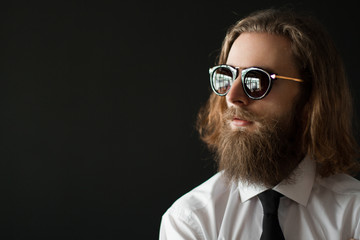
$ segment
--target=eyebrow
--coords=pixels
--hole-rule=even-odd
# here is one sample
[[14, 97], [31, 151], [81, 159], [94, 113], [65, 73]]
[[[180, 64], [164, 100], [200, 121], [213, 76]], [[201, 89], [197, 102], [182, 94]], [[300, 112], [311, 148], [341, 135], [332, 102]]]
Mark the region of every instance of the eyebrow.
[[275, 72], [277, 71], [272, 70], [271, 68], [260, 65], [255, 65], [243, 67], [237, 66], [231, 64], [225, 63], [225, 64], [235, 68], [239, 69], [239, 71], [243, 71], [242, 70], [255, 67], [255, 68], [259, 68], [264, 70], [268, 72], [269, 73], [279, 75]]

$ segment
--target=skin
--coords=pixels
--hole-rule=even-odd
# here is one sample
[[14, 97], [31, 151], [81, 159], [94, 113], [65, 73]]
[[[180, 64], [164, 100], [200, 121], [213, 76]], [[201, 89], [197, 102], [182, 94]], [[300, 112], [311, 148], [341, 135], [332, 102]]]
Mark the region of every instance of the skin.
[[[232, 46], [228, 55], [227, 64], [241, 69], [252, 67], [259, 67], [264, 69], [270, 73], [275, 73], [279, 75], [296, 78], [300, 78], [299, 72], [295, 64], [291, 50], [291, 43], [287, 38], [277, 35], [265, 33], [242, 33], [235, 41]], [[232, 86], [226, 97], [227, 106], [246, 110], [260, 117], [271, 118], [285, 119], [294, 106], [300, 91], [300, 83], [292, 81], [279, 79], [273, 81], [272, 88], [266, 97], [260, 100], [253, 100], [247, 97], [243, 90], [240, 75], [235, 81]], [[239, 129], [253, 131], [257, 129], [259, 123], [233, 117], [230, 126], [234, 129]]]

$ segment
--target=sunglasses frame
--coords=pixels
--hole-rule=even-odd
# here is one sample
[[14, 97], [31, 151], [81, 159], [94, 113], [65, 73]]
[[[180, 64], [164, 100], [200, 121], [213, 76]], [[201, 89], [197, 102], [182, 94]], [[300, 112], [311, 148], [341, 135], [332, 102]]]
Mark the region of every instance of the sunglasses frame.
[[[277, 79], [281, 79], [294, 81], [302, 83], [304, 81], [301, 79], [283, 76], [268, 73], [267, 71], [261, 68], [255, 67], [251, 67], [249, 68], [243, 69], [241, 72], [241, 80], [243, 89], [245, 93], [250, 99], [257, 100], [263, 99], [270, 91], [272, 86], [272, 81]], [[220, 96], [226, 96], [230, 90], [232, 86], [234, 81], [238, 78], [239, 72], [239, 67], [234, 67], [229, 65], [223, 64], [221, 65], [215, 66], [209, 69], [210, 79], [210, 84], [212, 89], [214, 93]], [[244, 79], [247, 73], [254, 70], [259, 71], [263, 73], [267, 76], [269, 80], [269, 84], [268, 87], [263, 95], [259, 97], [254, 97], [252, 96], [247, 92]], [[221, 94], [216, 91], [212, 80], [215, 70], [219, 69], [220, 68], [225, 68], [231, 71], [232, 75], [232, 79], [230, 88], [225, 93]]]

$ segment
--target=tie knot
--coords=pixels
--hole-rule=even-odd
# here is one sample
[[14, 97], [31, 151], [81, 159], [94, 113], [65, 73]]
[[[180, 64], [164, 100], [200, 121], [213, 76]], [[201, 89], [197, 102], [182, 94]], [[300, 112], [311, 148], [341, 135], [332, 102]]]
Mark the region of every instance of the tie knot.
[[277, 215], [279, 204], [280, 199], [283, 195], [271, 189], [270, 189], [258, 195], [258, 197], [260, 200], [263, 207], [264, 214], [270, 214]]

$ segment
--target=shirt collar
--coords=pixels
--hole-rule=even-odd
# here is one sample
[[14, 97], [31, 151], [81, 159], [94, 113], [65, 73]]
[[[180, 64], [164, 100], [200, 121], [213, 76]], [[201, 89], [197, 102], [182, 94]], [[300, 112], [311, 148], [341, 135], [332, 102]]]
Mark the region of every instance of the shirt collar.
[[[315, 163], [310, 157], [306, 156], [300, 163], [297, 167], [292, 174], [291, 178], [291, 182], [287, 181], [282, 181], [272, 189], [276, 191], [304, 206], [306, 206], [315, 180], [316, 168]], [[250, 199], [264, 191], [269, 189], [265, 187], [260, 185], [247, 184], [239, 181], [238, 187], [239, 189], [241, 202], [244, 202]]]

